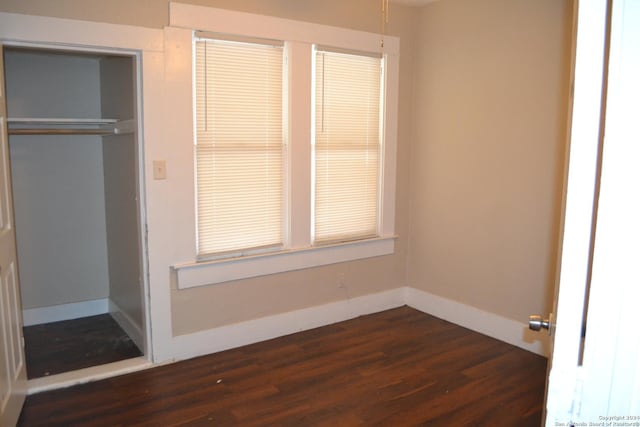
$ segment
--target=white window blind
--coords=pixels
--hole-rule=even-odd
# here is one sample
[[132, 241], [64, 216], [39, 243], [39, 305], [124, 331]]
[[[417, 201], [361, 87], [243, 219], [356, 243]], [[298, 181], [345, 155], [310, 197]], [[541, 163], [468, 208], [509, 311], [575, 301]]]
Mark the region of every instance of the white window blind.
[[215, 254], [282, 245], [283, 239], [284, 144], [283, 119], [283, 46], [204, 39], [195, 41], [196, 142], [197, 236], [198, 253], [200, 257]]
[[353, 240], [378, 235], [380, 161], [382, 128], [381, 107], [382, 58], [365, 55], [316, 50], [315, 59], [315, 106], [314, 163], [313, 175], [314, 183], [314, 243], [323, 243]]

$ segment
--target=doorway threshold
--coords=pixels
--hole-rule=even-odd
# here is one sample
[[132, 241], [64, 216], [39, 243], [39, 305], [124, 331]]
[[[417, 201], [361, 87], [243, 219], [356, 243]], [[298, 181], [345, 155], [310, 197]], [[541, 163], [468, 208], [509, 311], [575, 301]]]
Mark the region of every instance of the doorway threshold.
[[27, 385], [27, 394], [30, 395], [47, 391], [69, 387], [80, 384], [106, 379], [112, 377], [131, 373], [158, 366], [144, 357], [139, 357], [77, 370], [49, 376], [28, 380]]

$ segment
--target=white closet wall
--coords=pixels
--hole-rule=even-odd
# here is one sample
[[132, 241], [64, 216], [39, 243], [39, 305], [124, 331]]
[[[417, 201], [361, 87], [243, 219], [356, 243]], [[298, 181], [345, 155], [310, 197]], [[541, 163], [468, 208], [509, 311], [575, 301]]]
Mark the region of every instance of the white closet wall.
[[[136, 133], [103, 136], [104, 187], [106, 218], [106, 228], [110, 285], [109, 292], [112, 312], [114, 317], [142, 349], [143, 304], [138, 211], [137, 171], [138, 163]], [[100, 60], [101, 90], [101, 108], [103, 117], [114, 118], [121, 120], [138, 119], [135, 115], [135, 69], [131, 58], [121, 57], [106, 57]]]
[[[102, 142], [100, 136], [60, 136], [42, 135], [34, 136], [12, 135], [10, 139], [15, 218], [18, 240], [18, 252], [23, 308], [27, 309], [108, 298], [109, 288], [102, 152]], [[62, 117], [93, 118], [100, 117], [100, 61], [94, 57], [14, 50], [6, 50], [5, 66], [9, 117]]]

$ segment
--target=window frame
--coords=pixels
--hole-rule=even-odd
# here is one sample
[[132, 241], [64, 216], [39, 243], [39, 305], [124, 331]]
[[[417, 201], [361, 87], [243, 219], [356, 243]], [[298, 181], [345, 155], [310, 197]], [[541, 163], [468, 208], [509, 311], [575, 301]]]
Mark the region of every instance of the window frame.
[[[172, 265], [177, 288], [183, 289], [276, 273], [390, 254], [394, 253], [395, 239], [395, 202], [397, 122], [399, 79], [399, 41], [397, 37], [384, 36], [384, 47], [381, 47], [381, 35], [353, 30], [278, 18], [179, 3], [170, 3], [170, 26], [165, 29], [165, 44], [170, 54], [184, 56], [185, 52], [191, 52], [195, 31], [229, 35], [233, 37], [262, 39], [283, 41], [285, 47], [287, 86], [288, 127], [286, 131], [287, 151], [285, 170], [285, 230], [284, 247], [274, 252], [262, 253], [247, 253], [237, 257], [198, 261], [195, 243], [195, 194], [185, 190], [186, 195], [193, 197], [190, 210], [186, 205], [178, 216], [185, 220], [192, 231], [190, 249], [186, 237], [176, 252], [186, 261]], [[314, 246], [312, 242], [311, 164], [312, 112], [312, 61], [315, 45], [356, 52], [380, 54], [384, 56], [385, 78], [383, 82], [385, 97], [383, 116], [384, 137], [381, 149], [380, 174], [379, 235], [372, 238]], [[192, 88], [193, 58], [185, 58], [189, 63], [166, 71], [170, 80], [174, 77], [181, 82], [186, 79]], [[193, 164], [190, 170], [181, 172], [182, 186], [186, 182], [187, 172], [191, 173], [191, 184], [193, 188], [194, 176]], [[194, 129], [190, 129], [192, 138], [187, 142], [193, 147]], [[186, 129], [179, 134], [185, 135], [189, 133]]]

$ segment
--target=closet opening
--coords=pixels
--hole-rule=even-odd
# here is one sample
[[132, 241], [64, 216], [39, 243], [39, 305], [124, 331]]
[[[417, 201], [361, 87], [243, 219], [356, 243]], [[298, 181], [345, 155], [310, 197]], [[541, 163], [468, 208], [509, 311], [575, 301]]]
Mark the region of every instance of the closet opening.
[[28, 46], [4, 46], [5, 87], [15, 227], [28, 379], [42, 378], [134, 358], [149, 360], [148, 319], [142, 183], [142, 151], [139, 125], [139, 61], [135, 53], [63, 50]]

